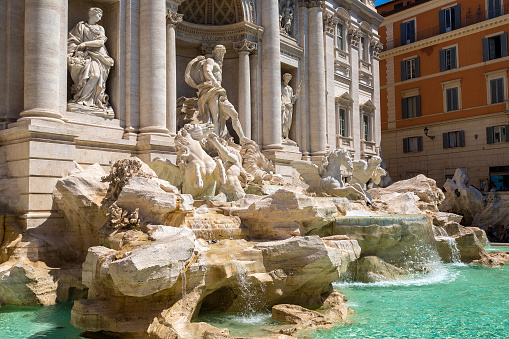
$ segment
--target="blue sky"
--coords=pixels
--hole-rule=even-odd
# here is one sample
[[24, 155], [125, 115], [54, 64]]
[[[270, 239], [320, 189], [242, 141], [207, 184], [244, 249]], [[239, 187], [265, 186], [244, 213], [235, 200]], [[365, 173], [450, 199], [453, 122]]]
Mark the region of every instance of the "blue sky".
[[375, 0], [375, 5], [377, 6], [379, 5], [387, 2], [391, 0]]

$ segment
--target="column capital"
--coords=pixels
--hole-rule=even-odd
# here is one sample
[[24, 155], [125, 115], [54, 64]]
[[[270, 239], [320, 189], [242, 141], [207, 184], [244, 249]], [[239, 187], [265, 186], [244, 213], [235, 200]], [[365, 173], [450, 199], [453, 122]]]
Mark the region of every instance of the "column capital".
[[166, 0], [166, 5], [168, 9], [173, 9], [171, 10], [177, 11], [177, 10], [180, 5], [184, 0]]
[[348, 32], [348, 36], [351, 43], [352, 47], [358, 48], [360, 40], [362, 34], [360, 30], [354, 27], [349, 27]]
[[312, 8], [317, 7], [322, 8], [325, 3], [325, 0], [299, 0], [299, 6], [303, 7]]
[[166, 12], [167, 24], [170, 25], [176, 26], [178, 23], [182, 22], [183, 18], [183, 14], [180, 14], [175, 11], [175, 10], [168, 8], [167, 7]]
[[383, 43], [376, 39], [372, 39], [370, 42], [370, 43], [371, 50], [373, 57], [378, 58], [380, 53], [383, 49]]
[[256, 50], [257, 48], [257, 43], [250, 41], [246, 39], [243, 39], [243, 40], [236, 42], [233, 43], [233, 48], [239, 53], [243, 52], [247, 52], [248, 54]]
[[325, 13], [323, 20], [324, 31], [328, 34], [334, 36], [336, 27], [339, 22], [339, 19], [335, 14]]

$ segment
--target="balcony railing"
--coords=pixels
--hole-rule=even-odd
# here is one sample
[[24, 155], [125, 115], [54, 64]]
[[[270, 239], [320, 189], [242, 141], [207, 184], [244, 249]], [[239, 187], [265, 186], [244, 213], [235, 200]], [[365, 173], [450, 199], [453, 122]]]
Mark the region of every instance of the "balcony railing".
[[[466, 14], [460, 18], [459, 28], [458, 26], [456, 29], [468, 26], [487, 20], [507, 14], [509, 14], [509, 4], [505, 4], [497, 11], [481, 11], [479, 6], [477, 10], [473, 11], [469, 8]], [[419, 31], [416, 34], [415, 41], [423, 40], [440, 34], [440, 26], [436, 26], [425, 30]], [[401, 37], [387, 42], [384, 46], [384, 51], [399, 47], [407, 44], [402, 44]]]

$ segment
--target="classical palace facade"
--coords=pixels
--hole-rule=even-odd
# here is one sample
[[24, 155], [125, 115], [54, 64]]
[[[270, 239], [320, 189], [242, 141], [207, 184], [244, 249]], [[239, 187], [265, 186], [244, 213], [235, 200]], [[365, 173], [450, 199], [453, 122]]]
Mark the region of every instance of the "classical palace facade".
[[[226, 48], [222, 69], [222, 85], [236, 110], [245, 135], [258, 143], [266, 156], [274, 162], [278, 172], [289, 176], [291, 160], [301, 159], [319, 162], [327, 151], [339, 148], [348, 149], [355, 159], [366, 159], [379, 153], [380, 139], [379, 53], [381, 46], [377, 32], [382, 20], [370, 0], [299, 1], [295, 0], [89, 0], [6, 0], [0, 2], [0, 154], [1, 208], [23, 214], [25, 228], [35, 228], [48, 221], [63, 222], [53, 203], [52, 193], [57, 180], [76, 167], [75, 162], [84, 167], [97, 163], [107, 169], [114, 160], [133, 155], [147, 162], [155, 157], [174, 158], [174, 138], [179, 127], [189, 120], [188, 111], [193, 112], [197, 94], [185, 81], [186, 66], [199, 54], [210, 56], [215, 45], [223, 44]], [[286, 72], [292, 75], [290, 85], [296, 95], [288, 138], [283, 140], [281, 131], [282, 77]], [[100, 97], [99, 108], [84, 108], [76, 93], [86, 92], [90, 80], [102, 85], [102, 93], [91, 91], [91, 96]], [[80, 42], [80, 24], [96, 32], [103, 44]], [[83, 60], [91, 56], [99, 60], [100, 72]], [[76, 67], [90, 67], [90, 73], [72, 73]], [[107, 48], [95, 55], [93, 49]], [[88, 11], [93, 6], [102, 10]], [[93, 52], [82, 52], [91, 47]]]
[[452, 176], [456, 168], [462, 168], [470, 175], [470, 184], [485, 190], [493, 188], [500, 190], [509, 190], [509, 126], [508, 75], [509, 57], [508, 53], [509, 7], [505, 1], [497, 0], [484, 1], [462, 0], [423, 0], [419, 1], [392, 1], [377, 7], [378, 12], [386, 18], [379, 31], [385, 48], [381, 55], [382, 138], [383, 156], [393, 179], [403, 179], [422, 173], [436, 180], [439, 185]]

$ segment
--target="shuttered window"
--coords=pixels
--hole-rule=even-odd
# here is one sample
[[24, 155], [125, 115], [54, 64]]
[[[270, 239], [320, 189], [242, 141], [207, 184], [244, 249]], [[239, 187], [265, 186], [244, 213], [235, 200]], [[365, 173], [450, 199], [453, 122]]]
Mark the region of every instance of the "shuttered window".
[[486, 128], [487, 144], [499, 143], [504, 142], [509, 142], [509, 125], [500, 125], [498, 126], [494, 126], [488, 127]]
[[401, 44], [402, 46], [416, 41], [415, 36], [415, 22], [416, 21], [412, 20], [411, 21], [405, 22], [400, 25]]
[[502, 11], [501, 0], [488, 0], [488, 17], [489, 19], [497, 17], [502, 15]]
[[420, 77], [420, 61], [419, 57], [415, 57], [415, 58], [404, 60], [401, 63], [401, 81], [403, 81], [415, 78]]
[[402, 99], [402, 119], [412, 118], [421, 116], [421, 97], [422, 96], [419, 95], [415, 96], [403, 98]]
[[452, 30], [457, 29], [461, 27], [461, 8], [459, 4], [454, 6], [444, 9], [439, 12], [439, 30], [440, 34], [452, 31]]
[[443, 133], [443, 148], [445, 149], [449, 148], [464, 147], [465, 145], [465, 132], [463, 131], [456, 131], [452, 132], [449, 132]]
[[446, 71], [448, 70], [457, 68], [457, 62], [456, 57], [457, 53], [456, 48], [455, 46], [450, 48], [444, 49], [439, 51], [440, 71]]
[[508, 56], [508, 38], [507, 40], [508, 34], [504, 33], [499, 35], [483, 39], [482, 41], [483, 53], [483, 61], [486, 61]]
[[447, 111], [447, 112], [452, 111], [458, 110], [459, 108], [459, 100], [458, 89], [459, 88], [455, 87], [454, 88], [450, 88], [446, 89]]
[[501, 103], [504, 102], [504, 79], [502, 78], [498, 78], [496, 79], [490, 80], [491, 104]]
[[417, 136], [419, 137], [414, 137], [404, 138], [403, 141], [403, 152], [405, 153], [414, 152], [418, 152], [423, 151], [423, 141], [422, 136]]

